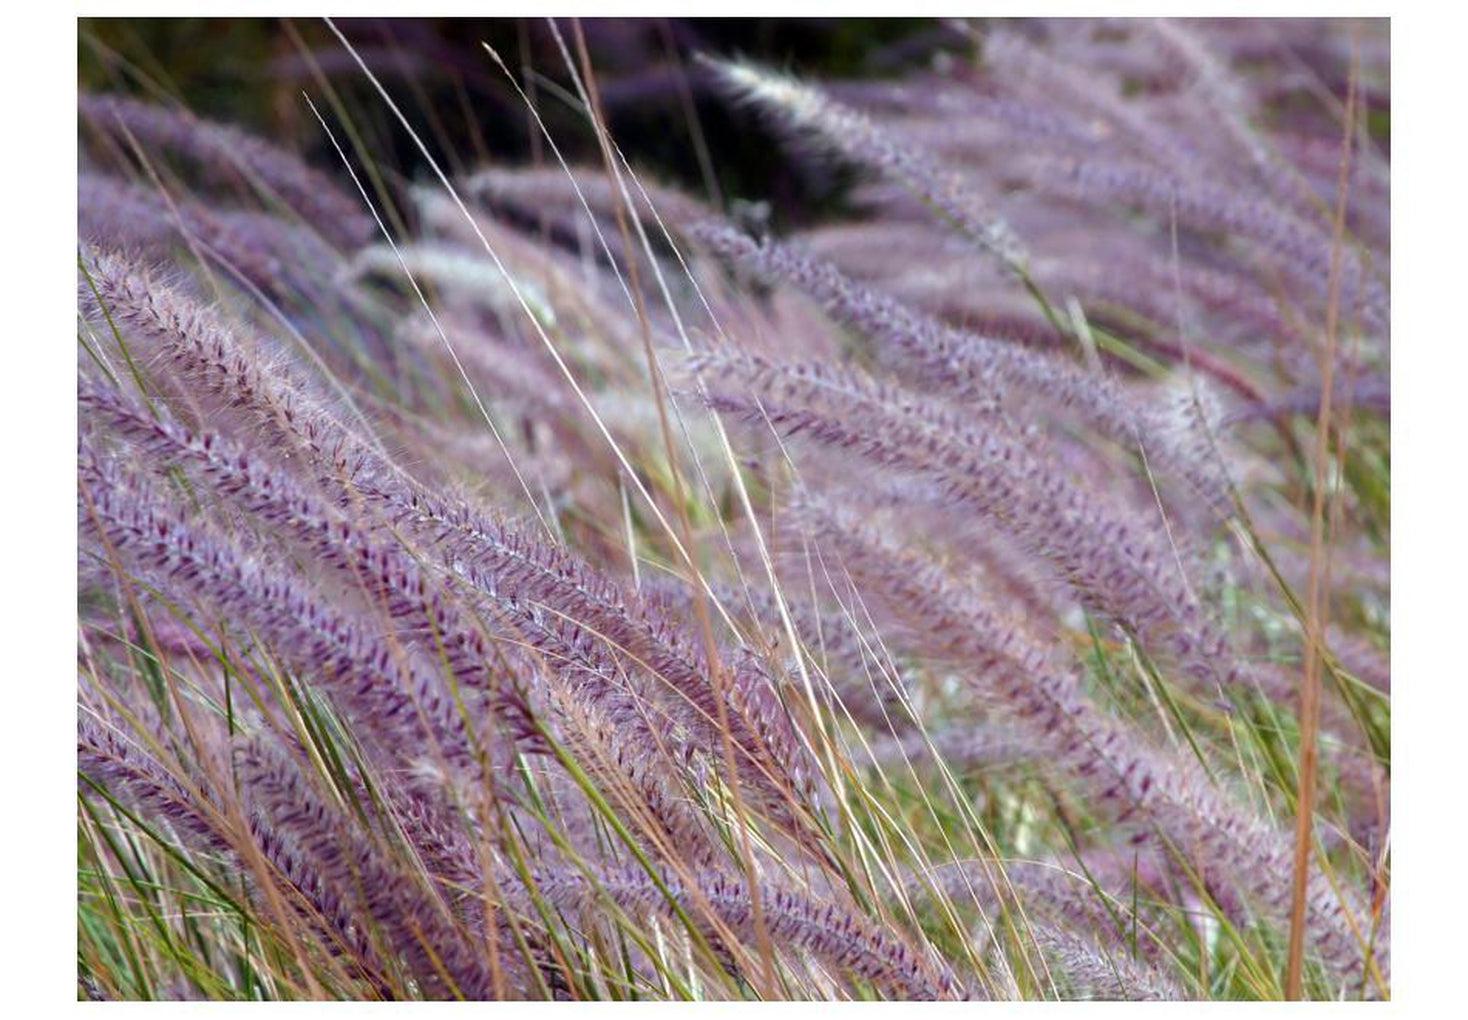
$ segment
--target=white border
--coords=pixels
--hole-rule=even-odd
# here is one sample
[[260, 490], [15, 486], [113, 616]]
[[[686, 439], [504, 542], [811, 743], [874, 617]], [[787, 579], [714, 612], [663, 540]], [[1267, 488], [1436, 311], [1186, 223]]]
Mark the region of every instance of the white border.
[[[958, 12], [953, 5], [907, 0], [902, 16], [966, 14], [1393, 15], [1394, 405], [1396, 540], [1393, 548], [1395, 717], [1394, 1001], [1373, 1010], [1392, 1014], [1462, 1000], [1468, 961], [1464, 954], [1464, 746], [1468, 741], [1468, 668], [1465, 664], [1465, 461], [1468, 330], [1461, 297], [1468, 292], [1463, 99], [1468, 58], [1462, 17], [1447, 4], [1293, 3], [1280, 7], [1135, 3], [988, 3]], [[7, 979], [0, 990], [16, 1016], [72, 1001], [75, 985], [73, 679], [68, 666], [75, 654], [74, 358], [69, 338], [75, 315], [75, 16], [301, 15], [301, 5], [195, 3], [83, 3], [72, 13], [15, 5], [5, 14], [3, 209], [6, 301], [0, 391], [4, 421], [4, 558], [0, 560], [0, 612], [7, 648], [0, 713], [4, 790], [6, 896], [0, 922], [0, 964]], [[745, 2], [736, 4], [547, 3], [537, 14], [778, 15], [837, 13], [810, 4]], [[524, 15], [529, 5], [437, 0], [422, 11], [401, 3], [331, 4], [334, 15]], [[709, 1018], [743, 1006], [604, 1006], [591, 1007], [606, 1015], [653, 1009], [694, 1009]], [[1085, 1008], [1092, 1013], [1132, 1011], [1132, 1005], [1027, 1004], [1004, 1007], [1038, 1013]], [[817, 1004], [770, 1006], [783, 1015], [815, 1015], [832, 1007]], [[881, 13], [882, 7], [865, 3], [840, 5], [842, 15]], [[346, 1003], [329, 1007], [355, 1016], [385, 1007]], [[476, 1006], [536, 1015], [555, 1006]], [[1152, 1015], [1184, 1016], [1192, 1004], [1153, 1007]], [[1207, 1004], [1214, 1015], [1240, 1012], [1238, 1005]], [[199, 1014], [228, 1007], [204, 1004], [183, 1007]], [[403, 1005], [395, 1011], [417, 1013], [432, 1006]], [[108, 1006], [125, 1013], [152, 1006]]]

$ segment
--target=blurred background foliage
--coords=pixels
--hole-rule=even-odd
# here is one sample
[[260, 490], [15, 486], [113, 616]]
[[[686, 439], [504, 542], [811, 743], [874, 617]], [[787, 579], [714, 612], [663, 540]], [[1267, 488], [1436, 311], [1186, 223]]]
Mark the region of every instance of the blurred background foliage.
[[[974, 50], [974, 37], [953, 24], [916, 19], [586, 19], [579, 22], [613, 136], [642, 169], [724, 206], [742, 197], [769, 201], [775, 221], [790, 227], [833, 211], [849, 182], [841, 173], [815, 172], [789, 160], [764, 119], [716, 94], [712, 80], [694, 61], [697, 54], [741, 56], [818, 78], [894, 78]], [[82, 19], [79, 28], [80, 85], [84, 90], [132, 92], [159, 101], [177, 101], [203, 116], [232, 123], [301, 151], [324, 168], [336, 160], [302, 97], [303, 90], [318, 100], [334, 91], [368, 137], [375, 156], [407, 180], [426, 171], [410, 139], [389, 117], [355, 62], [323, 22], [301, 19]], [[569, 160], [597, 161], [596, 141], [572, 103], [575, 91], [554, 33], [545, 19], [352, 19], [336, 23], [373, 70], [456, 167], [549, 159], [515, 90], [483, 46], [492, 46], [525, 84]], [[562, 21], [560, 34], [575, 55], [577, 23]]]

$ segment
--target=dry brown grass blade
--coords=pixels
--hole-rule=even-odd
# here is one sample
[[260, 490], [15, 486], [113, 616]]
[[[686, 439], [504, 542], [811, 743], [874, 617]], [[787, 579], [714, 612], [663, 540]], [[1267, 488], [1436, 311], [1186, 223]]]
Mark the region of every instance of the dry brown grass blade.
[[[1346, 214], [1350, 190], [1350, 169], [1357, 110], [1359, 52], [1355, 52], [1349, 77], [1336, 203], [1333, 219], [1329, 288], [1324, 343], [1320, 358], [1322, 392], [1316, 424], [1310, 554], [1307, 602], [1305, 669], [1300, 700], [1300, 734], [1290, 928], [1285, 985], [1285, 997], [1293, 1001], [1302, 997], [1308, 879], [1313, 846], [1314, 815], [1319, 762], [1318, 733], [1322, 687], [1323, 645], [1329, 610], [1326, 594], [1331, 550], [1327, 526], [1334, 515], [1338, 482], [1330, 470], [1334, 461], [1331, 440], [1335, 362], [1339, 338], [1340, 290]], [[1359, 39], [1354, 40], [1353, 50], [1359, 49]], [[1344, 427], [1344, 419], [1334, 428]]]

